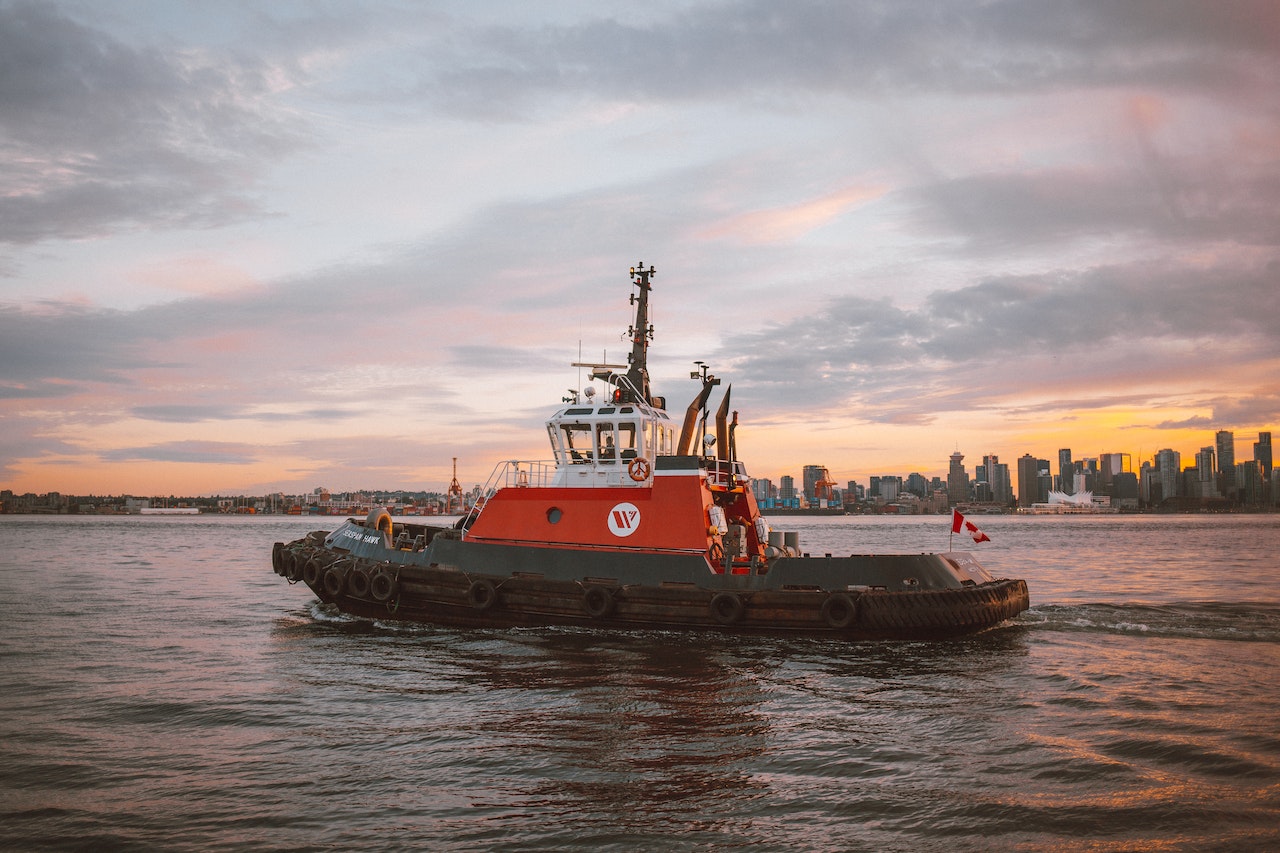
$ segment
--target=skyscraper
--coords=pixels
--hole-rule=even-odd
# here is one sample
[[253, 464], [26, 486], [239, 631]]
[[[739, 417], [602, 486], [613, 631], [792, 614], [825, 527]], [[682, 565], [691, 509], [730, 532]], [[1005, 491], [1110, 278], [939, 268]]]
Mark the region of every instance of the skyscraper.
[[1029, 454], [1025, 454], [1017, 460], [1018, 481], [1018, 506], [1028, 508], [1038, 501], [1038, 490], [1039, 460]]
[[968, 500], [969, 494], [969, 478], [963, 467], [963, 454], [957, 451], [951, 455], [947, 483], [948, 496], [949, 504], [953, 506]]
[[1061, 449], [1058, 451], [1059, 485], [1059, 490], [1068, 494], [1073, 493], [1074, 488], [1075, 470], [1072, 460], [1072, 454], [1070, 449]]
[[1155, 462], [1156, 476], [1161, 488], [1161, 499], [1166, 500], [1177, 497], [1182, 493], [1178, 486], [1181, 472], [1181, 456], [1179, 452], [1171, 449], [1163, 449], [1157, 452]]
[[1259, 432], [1258, 441], [1253, 444], [1253, 459], [1258, 462], [1264, 481], [1270, 479], [1273, 467], [1271, 432]]
[[1232, 500], [1236, 498], [1234, 439], [1232, 431], [1222, 430], [1215, 434], [1217, 453], [1217, 461], [1219, 476], [1218, 481], [1219, 491], [1222, 496]]

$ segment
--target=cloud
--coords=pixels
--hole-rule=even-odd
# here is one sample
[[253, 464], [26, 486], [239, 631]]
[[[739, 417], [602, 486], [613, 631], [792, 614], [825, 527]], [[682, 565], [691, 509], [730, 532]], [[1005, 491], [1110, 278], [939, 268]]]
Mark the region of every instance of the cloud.
[[[1280, 350], [1280, 328], [1256, 307], [1268, 303], [1275, 288], [1276, 266], [1199, 268], [1135, 264], [1070, 272], [991, 279], [959, 289], [933, 292], [913, 309], [855, 296], [833, 299], [822, 313], [802, 316], [738, 338], [722, 347], [721, 357], [732, 361], [743, 390], [786, 405], [803, 405], [814, 410], [849, 412], [859, 419], [892, 423], [929, 423], [943, 412], [984, 409], [1014, 395], [1049, 396], [1040, 408], [1085, 408], [1101, 396], [1111, 405], [1110, 383], [1121, 380], [1130, 387], [1200, 376], [1205, 381], [1236, 376], [1234, 365], [1273, 359]], [[1266, 415], [1266, 403], [1222, 411], [1224, 416]], [[1080, 399], [1073, 391], [1090, 386], [1093, 396]]]
[[207, 227], [264, 214], [253, 188], [265, 162], [301, 146], [299, 122], [268, 106], [268, 68], [249, 62], [130, 46], [104, 32], [71, 20], [49, 3], [0, 4], [0, 242], [19, 245], [55, 238], [79, 238], [127, 229], [170, 227]]
[[[526, 117], [534, 100], [567, 92], [620, 101], [688, 101], [735, 96], [754, 99], [791, 92], [853, 96], [915, 95], [920, 93], [1021, 95], [1075, 88], [1153, 87], [1200, 91], [1207, 85], [1262, 91], [1275, 76], [1277, 52], [1272, 38], [1280, 13], [1268, 0], [1238, 0], [1210, 10], [1194, 0], [1154, 0], [1121, 4], [1063, 4], [1051, 2], [993, 2], [974, 6], [940, 2], [914, 2], [885, 5], [836, 2], [794, 2], [781, 6], [768, 0], [755, 0], [632, 16], [632, 21], [601, 11], [586, 19], [534, 28], [507, 26], [459, 28], [449, 42], [437, 45], [444, 57], [426, 74], [418, 92], [459, 115], [511, 118]], [[783, 99], [775, 106], [794, 110], [796, 103]]]
[[110, 462], [162, 462], [225, 465], [248, 465], [258, 460], [263, 452], [262, 448], [254, 445], [231, 442], [197, 441], [178, 441], [138, 447], [117, 448], [103, 452], [100, 458]]

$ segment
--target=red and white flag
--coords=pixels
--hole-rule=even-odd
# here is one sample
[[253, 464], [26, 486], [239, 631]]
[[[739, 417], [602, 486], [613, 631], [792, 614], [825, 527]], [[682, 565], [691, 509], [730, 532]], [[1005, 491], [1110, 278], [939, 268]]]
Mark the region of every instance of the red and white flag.
[[990, 541], [988, 536], [984, 533], [975, 525], [971, 522], [967, 521], [963, 515], [957, 510], [953, 510], [953, 519], [951, 531], [953, 534], [965, 531], [972, 537], [975, 544], [985, 541]]

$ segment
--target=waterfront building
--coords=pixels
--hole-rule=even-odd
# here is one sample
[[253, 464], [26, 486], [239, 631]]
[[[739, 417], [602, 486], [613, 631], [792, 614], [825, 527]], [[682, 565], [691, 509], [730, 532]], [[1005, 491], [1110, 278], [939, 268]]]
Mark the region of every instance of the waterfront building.
[[1195, 456], [1195, 469], [1197, 475], [1194, 480], [1196, 491], [1188, 493], [1193, 497], [1206, 498], [1213, 498], [1220, 497], [1217, 488], [1216, 450], [1214, 446], [1205, 446]]
[[780, 482], [778, 494], [779, 499], [786, 501], [794, 500], [797, 496], [794, 483], [794, 478], [790, 475], [784, 475], [780, 477]]
[[1017, 461], [1018, 483], [1018, 505], [1022, 507], [1028, 507], [1039, 501], [1038, 488], [1039, 482], [1040, 460], [1030, 454], [1025, 454]]
[[1137, 509], [1139, 504], [1138, 476], [1130, 470], [1113, 474], [1111, 499], [1112, 505], [1120, 509]]
[[1005, 505], [1012, 504], [1013, 497], [1008, 465], [1000, 462], [995, 454], [984, 455], [982, 468], [985, 474], [984, 480], [989, 485], [991, 501]]
[[1157, 452], [1155, 460], [1155, 473], [1161, 488], [1161, 500], [1168, 500], [1180, 496], [1179, 480], [1181, 471], [1181, 453], [1167, 448]]
[[1259, 463], [1260, 470], [1264, 479], [1268, 479], [1272, 476], [1273, 466], [1271, 432], [1259, 432], [1258, 441], [1253, 444], [1253, 459]]
[[947, 482], [949, 502], [952, 506], [965, 502], [969, 499], [969, 478], [963, 467], [963, 454], [957, 451], [951, 454]]
[[1064, 492], [1073, 491], [1075, 478], [1075, 467], [1072, 462], [1072, 452], [1068, 447], [1058, 450], [1058, 477], [1057, 490]]
[[1220, 494], [1232, 501], [1236, 500], [1234, 437], [1233, 432], [1226, 430], [1220, 430], [1215, 435], [1215, 440], [1217, 452], [1217, 462], [1219, 475], [1218, 488]]
[[1238, 493], [1240, 502], [1245, 506], [1254, 507], [1262, 505], [1263, 501], [1263, 483], [1260, 466], [1256, 460], [1250, 460], [1237, 464], [1235, 473]]

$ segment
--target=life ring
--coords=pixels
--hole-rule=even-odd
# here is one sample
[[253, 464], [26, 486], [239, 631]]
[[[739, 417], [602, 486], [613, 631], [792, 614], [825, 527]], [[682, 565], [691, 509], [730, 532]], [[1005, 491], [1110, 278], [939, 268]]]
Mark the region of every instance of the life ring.
[[629, 461], [628, 468], [628, 473], [632, 480], [638, 482], [643, 482], [650, 478], [652, 471], [652, 466], [648, 459], [644, 457], [638, 457]]
[[487, 611], [496, 605], [498, 598], [497, 589], [493, 582], [487, 579], [477, 579], [470, 584], [466, 595], [468, 604], [478, 611]]
[[325, 574], [323, 578], [323, 587], [325, 592], [330, 596], [335, 598], [340, 595], [345, 584], [345, 578], [341, 569], [335, 568], [330, 568]]
[[296, 583], [302, 579], [304, 560], [303, 556], [296, 551], [285, 555], [283, 559], [285, 564], [285, 576], [290, 583]]
[[735, 624], [743, 617], [745, 610], [744, 602], [739, 595], [729, 592], [721, 592], [712, 597], [710, 604], [710, 612], [717, 623], [727, 626]]
[[361, 567], [356, 567], [350, 574], [347, 580], [348, 590], [351, 595], [358, 598], [364, 598], [370, 593], [370, 579], [368, 574]]
[[598, 585], [590, 585], [585, 588], [583, 599], [583, 607], [588, 615], [597, 619], [607, 617], [614, 611], [615, 601], [612, 590], [604, 586]]
[[302, 576], [304, 581], [310, 586], [314, 586], [321, 580], [322, 565], [318, 556], [313, 556], [307, 560], [304, 567]]
[[822, 604], [821, 613], [824, 622], [833, 629], [843, 629], [848, 627], [856, 621], [857, 615], [857, 603], [855, 599], [845, 593], [836, 593], [827, 597]]
[[375, 601], [386, 602], [390, 600], [396, 591], [397, 585], [396, 578], [388, 571], [382, 570], [374, 574], [370, 582], [370, 592]]
[[391, 515], [385, 508], [379, 507], [370, 511], [366, 519], [365, 526], [374, 529], [384, 532], [390, 538], [393, 534], [393, 524]]

